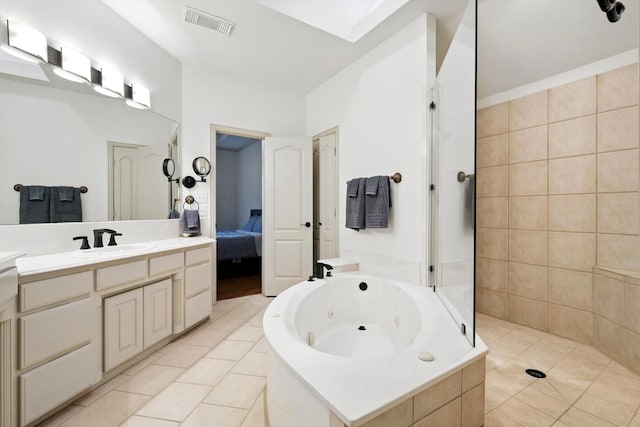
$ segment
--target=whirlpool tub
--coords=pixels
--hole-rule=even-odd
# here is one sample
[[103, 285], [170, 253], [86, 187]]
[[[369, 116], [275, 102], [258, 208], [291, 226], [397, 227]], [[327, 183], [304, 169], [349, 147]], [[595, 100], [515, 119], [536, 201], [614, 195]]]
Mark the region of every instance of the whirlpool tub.
[[281, 293], [266, 310], [263, 320], [264, 331], [268, 342], [267, 377], [267, 410], [271, 427], [360, 426], [372, 420], [375, 425], [409, 425], [430, 417], [437, 423], [440, 418], [449, 425], [481, 426], [483, 422], [484, 398], [484, 358], [488, 347], [476, 336], [476, 347], [471, 346], [435, 294], [430, 288], [351, 273], [339, 273], [334, 277], [298, 284]]

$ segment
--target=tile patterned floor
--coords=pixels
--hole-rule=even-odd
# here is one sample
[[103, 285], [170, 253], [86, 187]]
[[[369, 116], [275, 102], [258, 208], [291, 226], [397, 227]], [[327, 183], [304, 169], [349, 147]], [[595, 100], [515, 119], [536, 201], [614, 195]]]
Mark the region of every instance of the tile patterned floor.
[[[255, 295], [221, 301], [216, 305], [210, 320], [157, 352], [47, 420], [40, 426], [125, 427], [264, 427], [263, 390], [266, 376], [265, 343], [261, 326], [262, 314], [271, 299]], [[485, 427], [555, 426], [560, 427], [598, 427], [623, 426], [640, 427], [640, 378], [591, 347], [515, 324], [477, 314], [478, 333], [488, 345], [490, 352], [487, 358], [485, 420]], [[536, 379], [525, 374], [524, 369], [531, 367], [542, 370], [548, 374], [547, 379]]]

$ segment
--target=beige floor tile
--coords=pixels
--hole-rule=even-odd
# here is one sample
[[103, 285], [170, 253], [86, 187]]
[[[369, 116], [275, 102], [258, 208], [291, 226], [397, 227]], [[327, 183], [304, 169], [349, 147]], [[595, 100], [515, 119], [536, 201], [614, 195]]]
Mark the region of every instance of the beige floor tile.
[[503, 391], [497, 387], [491, 384], [485, 383], [485, 413], [488, 413], [502, 404], [512, 397], [511, 395]]
[[122, 424], [118, 427], [178, 427], [180, 423], [171, 421], [154, 418], [145, 417], [134, 415], [130, 417]]
[[633, 411], [637, 409], [640, 402], [640, 393], [634, 387], [630, 387], [625, 384], [621, 378], [611, 378], [603, 375], [590, 386], [585, 394], [608, 401], [612, 401], [624, 406], [627, 409]]
[[237, 298], [232, 299], [222, 300], [216, 302], [213, 306], [212, 311], [215, 312], [222, 312], [226, 313], [230, 311], [235, 308], [243, 302]]
[[110, 391], [99, 399], [70, 418], [60, 426], [67, 427], [110, 427], [117, 426], [124, 421], [138, 409], [148, 401], [150, 397], [141, 395], [116, 391]]
[[196, 331], [189, 335], [189, 336], [184, 342], [185, 345], [200, 346], [211, 348], [215, 346], [222, 341], [228, 333], [209, 329], [205, 328]]
[[268, 427], [265, 419], [265, 402], [264, 393], [260, 393], [254, 404], [247, 415], [242, 424], [241, 427]]
[[208, 352], [208, 348], [199, 346], [183, 345], [178, 345], [169, 352], [163, 355], [154, 362], [156, 364], [183, 368], [187, 368], [192, 365], [206, 353]]
[[518, 361], [510, 360], [500, 365], [491, 371], [487, 372], [485, 381], [487, 385], [495, 386], [502, 391], [512, 396], [516, 394], [531, 384], [535, 379], [525, 373], [525, 367]]
[[123, 382], [129, 378], [123, 375], [118, 375], [111, 380], [90, 392], [74, 402], [75, 405], [87, 407], [88, 406], [103, 396], [107, 393], [115, 388]]
[[262, 327], [263, 313], [258, 313], [260, 314], [257, 314], [247, 321], [246, 325], [249, 326], [251, 326]]
[[485, 415], [485, 422], [484, 427], [523, 427], [523, 425], [509, 418], [502, 414], [498, 414], [495, 410]]
[[123, 372], [123, 375], [129, 375], [131, 376], [136, 374], [154, 362], [164, 354], [157, 352], [150, 355], [143, 359], [139, 362]]
[[175, 381], [180, 382], [213, 386], [219, 383], [223, 378], [235, 364], [235, 362], [227, 360], [202, 358], [198, 361]]
[[232, 370], [233, 373], [261, 376], [266, 377], [267, 372], [266, 367], [266, 353], [248, 352], [235, 366]]
[[239, 360], [253, 347], [253, 343], [249, 342], [237, 341], [224, 340], [217, 345], [203, 357], [209, 358], [231, 360]]
[[531, 387], [529, 387], [516, 395], [517, 399], [539, 410], [556, 419], [562, 415], [569, 407], [570, 405], [562, 401], [556, 399], [546, 394], [536, 390]]
[[266, 353], [268, 349], [268, 343], [266, 339], [267, 338], [263, 336], [252, 348], [251, 350], [255, 352]]
[[629, 425], [629, 427], [640, 427], [640, 411], [634, 418], [632, 421]]
[[208, 325], [205, 328], [221, 332], [231, 333], [246, 322], [244, 318], [233, 317], [229, 315], [226, 315]]
[[232, 333], [227, 337], [228, 340], [256, 342], [263, 336], [263, 331], [261, 327], [249, 326], [241, 326]]
[[57, 427], [76, 414], [84, 408], [81, 406], [73, 405], [69, 405], [44, 421], [36, 426], [39, 427]]
[[219, 383], [208, 395], [203, 402], [211, 404], [234, 407], [238, 408], [249, 409], [254, 405], [258, 396], [263, 390], [265, 386], [265, 378], [261, 377], [246, 375], [231, 374], [224, 377]]
[[548, 378], [536, 381], [530, 386], [536, 390], [542, 392], [556, 399], [572, 405], [584, 392], [591, 383], [590, 381], [574, 379], [560, 378]]
[[154, 395], [158, 393], [180, 375], [184, 372], [184, 368], [180, 368], [151, 364], [135, 375], [130, 377], [116, 387], [116, 390], [147, 395]]
[[528, 427], [537, 427], [550, 426], [555, 422], [555, 418], [550, 416], [539, 410], [515, 398], [512, 398], [495, 410], [496, 415], [506, 417]]
[[181, 427], [211, 427], [215, 426], [226, 427], [236, 427], [240, 425], [248, 412], [247, 410], [204, 404], [200, 404], [181, 425]]
[[136, 415], [158, 418], [175, 421], [182, 421], [197, 407], [207, 394], [211, 391], [211, 387], [199, 385], [174, 382], [149, 401], [149, 402], [136, 412]]
[[627, 426], [634, 416], [635, 412], [626, 408], [625, 405], [621, 404], [610, 399], [606, 400], [595, 397], [587, 392], [575, 403], [574, 407], [595, 416], [603, 419], [616, 425], [623, 426]]
[[604, 420], [594, 416], [575, 408], [570, 408], [559, 420], [572, 427], [615, 427], [615, 425], [608, 422]]

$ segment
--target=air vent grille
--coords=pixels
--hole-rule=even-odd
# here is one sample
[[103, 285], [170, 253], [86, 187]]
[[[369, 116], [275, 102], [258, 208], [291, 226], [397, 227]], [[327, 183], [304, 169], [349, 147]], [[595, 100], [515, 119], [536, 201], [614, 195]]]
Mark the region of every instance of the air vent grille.
[[230, 34], [236, 24], [232, 22], [214, 15], [209, 14], [187, 6], [185, 6], [184, 13], [184, 21], [211, 29], [225, 35], [230, 35]]

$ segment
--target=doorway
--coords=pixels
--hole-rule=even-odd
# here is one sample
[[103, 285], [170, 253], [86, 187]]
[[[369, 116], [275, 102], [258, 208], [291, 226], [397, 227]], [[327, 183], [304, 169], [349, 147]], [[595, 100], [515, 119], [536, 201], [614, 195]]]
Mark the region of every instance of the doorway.
[[215, 215], [216, 257], [217, 266], [216, 270], [217, 294], [216, 299], [220, 300], [261, 293], [262, 289], [261, 271], [262, 267], [262, 190], [263, 186], [262, 157], [262, 143], [265, 135], [254, 132], [218, 126], [214, 126], [215, 145], [212, 149], [212, 157], [216, 165], [215, 194], [214, 203]]
[[313, 137], [313, 221], [314, 225], [313, 240], [313, 259], [314, 263], [320, 259], [338, 258], [339, 254], [338, 199], [338, 128], [335, 127]]

